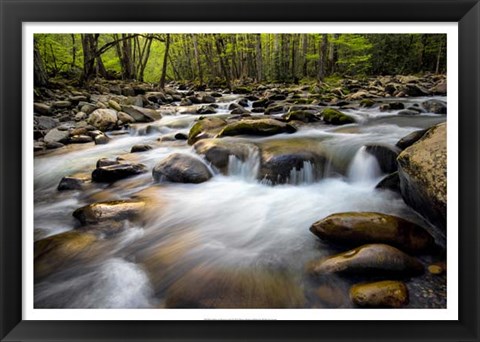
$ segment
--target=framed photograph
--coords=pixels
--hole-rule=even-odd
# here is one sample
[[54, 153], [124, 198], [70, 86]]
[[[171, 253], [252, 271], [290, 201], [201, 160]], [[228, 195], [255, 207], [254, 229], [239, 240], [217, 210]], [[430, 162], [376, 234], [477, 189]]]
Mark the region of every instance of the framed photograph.
[[275, 340], [478, 340], [479, 276], [478, 236], [479, 78], [480, 6], [477, 1], [386, 2], [266, 1], [96, 1], [42, 1], [18, 2], [2, 0], [1, 48], [1, 247], [1, 341], [100, 340], [258, 341]]

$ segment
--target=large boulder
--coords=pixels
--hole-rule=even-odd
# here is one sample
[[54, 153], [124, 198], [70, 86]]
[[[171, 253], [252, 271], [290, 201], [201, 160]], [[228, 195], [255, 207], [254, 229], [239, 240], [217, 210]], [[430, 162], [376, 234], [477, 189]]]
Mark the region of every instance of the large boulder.
[[144, 211], [146, 205], [144, 201], [133, 201], [120, 200], [116, 201], [100, 202], [87, 205], [77, 209], [73, 212], [73, 216], [79, 220], [83, 225], [94, 224], [111, 221], [132, 220], [139, 217]]
[[411, 252], [419, 252], [427, 250], [434, 245], [434, 239], [425, 229], [411, 222], [395, 216], [373, 212], [346, 212], [333, 214], [321, 220], [316, 222], [311, 226], [310, 231], [317, 236], [322, 239], [352, 246], [357, 246], [369, 243], [382, 243], [389, 244], [406, 251]]
[[192, 145], [197, 141], [201, 139], [209, 138], [213, 138], [227, 123], [225, 120], [217, 117], [209, 117], [207, 118], [202, 118], [197, 121], [192, 127], [189, 132], [188, 137], [188, 144]]
[[350, 297], [353, 303], [359, 307], [372, 308], [400, 308], [406, 306], [409, 301], [409, 294], [405, 282], [386, 280], [377, 282], [360, 284], [353, 285], [350, 290]]
[[116, 110], [111, 109], [97, 109], [91, 113], [87, 121], [91, 125], [102, 131], [112, 130], [116, 125], [118, 119]]
[[312, 262], [308, 268], [310, 273], [314, 275], [335, 274], [348, 274], [364, 276], [408, 276], [417, 275], [423, 273], [424, 267], [419, 261], [396, 248], [385, 244], [367, 244], [345, 252], [317, 261]]
[[200, 160], [187, 154], [179, 153], [174, 153], [156, 164], [152, 172], [153, 177], [157, 182], [166, 181], [180, 183], [201, 183], [209, 180], [212, 176], [212, 174], [206, 165]]
[[289, 124], [273, 119], [260, 119], [256, 120], [250, 119], [230, 123], [222, 129], [218, 135], [219, 137], [230, 136], [243, 135], [247, 135], [268, 136], [277, 134], [282, 133], [294, 133], [296, 130], [296, 128]]
[[147, 167], [142, 164], [116, 164], [118, 165], [113, 165], [98, 167], [92, 172], [92, 181], [96, 182], [105, 183], [112, 183], [119, 180], [147, 172]]
[[245, 142], [227, 138], [225, 139], [207, 139], [201, 140], [194, 144], [193, 147], [198, 154], [204, 155], [206, 160], [210, 162], [214, 166], [223, 173], [227, 172], [230, 157], [233, 156], [242, 161], [244, 161], [254, 153], [258, 153], [258, 147], [250, 143], [245, 143]]
[[417, 142], [404, 150], [398, 157], [401, 194], [405, 202], [436, 226], [446, 229], [447, 183], [447, 157], [446, 134], [446, 123], [441, 123], [431, 129]]
[[125, 105], [123, 106], [122, 107], [122, 112], [126, 113], [130, 116], [137, 122], [150, 122], [161, 119], [161, 114], [158, 112], [152, 109], [145, 108], [133, 105]]
[[332, 108], [325, 108], [321, 113], [322, 119], [327, 123], [335, 125], [341, 125], [345, 124], [354, 123], [355, 121], [353, 118], [343, 113], [336, 109]]

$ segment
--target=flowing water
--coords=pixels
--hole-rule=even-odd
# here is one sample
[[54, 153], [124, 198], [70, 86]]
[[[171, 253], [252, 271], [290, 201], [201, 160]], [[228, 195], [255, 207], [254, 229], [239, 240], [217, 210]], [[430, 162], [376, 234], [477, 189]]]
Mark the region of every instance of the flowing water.
[[[75, 209], [96, 201], [128, 199], [139, 194], [148, 196], [148, 210], [142, 222], [126, 223], [127, 229], [112, 237], [103, 237], [91, 255], [72, 265], [68, 265], [35, 284], [35, 307], [92, 308], [149, 308], [207, 306], [237, 307], [241, 305], [251, 307], [351, 307], [347, 293], [352, 280], [333, 278], [325, 280], [311, 279], [305, 271], [305, 265], [311, 261], [343, 250], [320, 241], [309, 230], [311, 224], [333, 213], [351, 211], [375, 211], [400, 216], [418, 223], [430, 230], [440, 245], [445, 245], [445, 236], [426, 223], [404, 203], [400, 195], [392, 191], [375, 189], [375, 185], [384, 177], [376, 159], [365, 151], [364, 144], [377, 143], [392, 145], [407, 134], [445, 120], [446, 116], [429, 114], [401, 118], [396, 112], [383, 113], [375, 109], [348, 110], [360, 124], [336, 127], [319, 124], [307, 125], [290, 135], [283, 134], [267, 138], [241, 137], [253, 142], [287, 139], [305, 139], [319, 143], [332, 158], [320, 173], [315, 163], [305, 162], [301, 169], [292, 169], [285, 184], [272, 186], [269, 182], [259, 179], [260, 159], [258, 149], [252, 148], [244, 162], [231, 155], [225, 175], [210, 167], [215, 177], [201, 184], [154, 184], [150, 172], [109, 185], [91, 185], [84, 190], [57, 191], [56, 187], [64, 175], [92, 172], [98, 159], [122, 157], [145, 164], [151, 170], [156, 163], [175, 151], [195, 155], [194, 149], [183, 141], [157, 140], [180, 132], [187, 133], [198, 115], [180, 114], [183, 109], [178, 107], [150, 126], [143, 124], [132, 127], [127, 134], [113, 135], [109, 144], [95, 146], [91, 144], [72, 145], [48, 154], [35, 157], [35, 226], [37, 235], [43, 237], [78, 228], [79, 224], [71, 215]], [[444, 286], [441, 281], [425, 276], [407, 281], [411, 290], [409, 307], [445, 307]], [[128, 154], [131, 146], [139, 143], [151, 144], [155, 148], [142, 153]], [[228, 105], [239, 97], [232, 97], [221, 100], [218, 116], [228, 114]], [[403, 100], [405, 102], [418, 102], [423, 99]], [[428, 262], [430, 257], [425, 256], [421, 261]]]

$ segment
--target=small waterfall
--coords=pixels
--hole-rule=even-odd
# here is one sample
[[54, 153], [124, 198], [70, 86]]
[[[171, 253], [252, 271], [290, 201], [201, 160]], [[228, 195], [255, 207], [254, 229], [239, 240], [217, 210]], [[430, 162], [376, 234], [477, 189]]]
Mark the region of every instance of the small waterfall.
[[357, 152], [354, 157], [349, 167], [347, 175], [349, 180], [354, 183], [370, 183], [375, 181], [382, 173], [379, 165], [377, 159], [366, 151], [366, 147], [362, 146]]
[[229, 156], [228, 166], [228, 170], [227, 174], [230, 176], [235, 176], [239, 177], [248, 181], [256, 181], [258, 176], [260, 165], [260, 158], [259, 153], [257, 148], [249, 147], [247, 156], [244, 161], [243, 161], [234, 155]]
[[309, 161], [304, 161], [303, 163], [303, 167], [299, 170], [292, 168], [291, 172], [290, 170], [290, 175], [288, 179], [287, 184], [297, 185], [306, 184], [310, 184], [314, 183], [316, 179], [314, 167], [314, 164]]

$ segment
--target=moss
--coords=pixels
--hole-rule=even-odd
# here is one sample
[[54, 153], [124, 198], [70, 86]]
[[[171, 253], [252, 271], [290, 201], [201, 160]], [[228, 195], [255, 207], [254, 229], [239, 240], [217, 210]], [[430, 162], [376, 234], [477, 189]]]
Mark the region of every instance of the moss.
[[336, 125], [341, 125], [350, 123], [354, 123], [355, 121], [353, 118], [343, 113], [338, 110], [331, 108], [325, 108], [322, 112], [321, 114], [325, 122], [328, 123]]
[[252, 89], [250, 87], [244, 86], [238, 86], [240, 87], [236, 87], [233, 89], [233, 93], [242, 94], [248, 94], [252, 92]]
[[232, 123], [225, 126], [218, 136], [220, 137], [225, 136], [244, 135], [258, 135], [265, 136], [277, 134], [282, 133], [292, 133], [297, 130], [292, 126], [272, 119], [264, 119], [262, 120], [245, 120]]
[[317, 116], [313, 113], [308, 111], [297, 110], [299, 111], [292, 111], [287, 114], [284, 116], [285, 120], [289, 121], [296, 120], [304, 122], [311, 122], [318, 121], [318, 120]]
[[374, 101], [370, 99], [364, 99], [360, 101], [360, 105], [364, 107], [373, 107], [371, 106], [375, 105], [375, 101]]
[[192, 144], [196, 141], [195, 138], [203, 132], [216, 129], [226, 125], [226, 121], [220, 118], [213, 117], [209, 118], [203, 118], [203, 117], [193, 125], [189, 132], [188, 137], [188, 144]]

